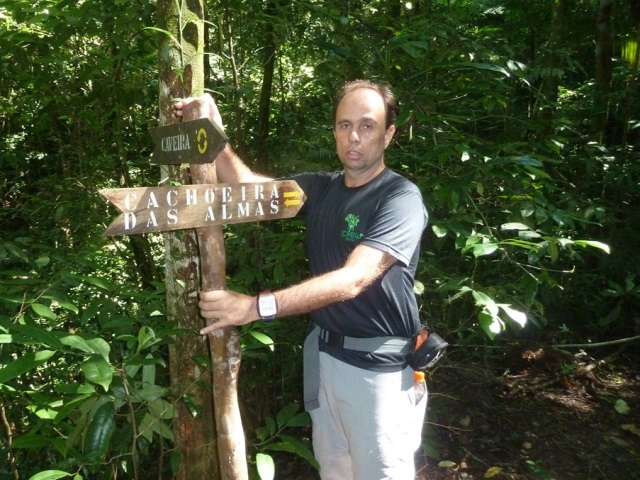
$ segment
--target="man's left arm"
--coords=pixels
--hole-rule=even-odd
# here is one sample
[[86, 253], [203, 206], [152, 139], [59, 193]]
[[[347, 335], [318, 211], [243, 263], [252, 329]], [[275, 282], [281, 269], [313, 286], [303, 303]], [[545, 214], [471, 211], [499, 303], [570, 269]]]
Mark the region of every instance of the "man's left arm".
[[[397, 260], [391, 255], [371, 246], [360, 244], [350, 254], [343, 267], [309, 279], [293, 286], [274, 292], [278, 306], [278, 317], [282, 317], [306, 313], [336, 303], [355, 298], [385, 273]], [[200, 300], [199, 304], [201, 315], [210, 322], [199, 334], [205, 335], [221, 327], [246, 324], [259, 319], [255, 297], [228, 290], [215, 290], [200, 293]]]

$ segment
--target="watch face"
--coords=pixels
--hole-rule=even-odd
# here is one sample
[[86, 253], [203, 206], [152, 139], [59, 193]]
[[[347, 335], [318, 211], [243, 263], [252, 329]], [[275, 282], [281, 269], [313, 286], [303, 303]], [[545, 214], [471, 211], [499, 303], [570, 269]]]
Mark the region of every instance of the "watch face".
[[261, 293], [258, 298], [258, 307], [259, 315], [263, 318], [274, 318], [277, 314], [277, 304], [275, 295], [272, 293]]

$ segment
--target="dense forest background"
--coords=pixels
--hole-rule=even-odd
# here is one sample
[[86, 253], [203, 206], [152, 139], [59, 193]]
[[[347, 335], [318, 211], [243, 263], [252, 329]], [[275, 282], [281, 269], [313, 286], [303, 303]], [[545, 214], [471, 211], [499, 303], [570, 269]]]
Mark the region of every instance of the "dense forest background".
[[[640, 0], [419, 0], [413, 1], [213, 0], [206, 2], [206, 87], [218, 100], [234, 149], [259, 171], [278, 177], [301, 171], [338, 169], [332, 137], [332, 95], [345, 80], [363, 77], [390, 82], [402, 105], [398, 131], [386, 162], [420, 186], [430, 214], [416, 286], [422, 319], [453, 344], [446, 362], [480, 366], [506, 355], [514, 345], [585, 345], [635, 337], [640, 327], [640, 264], [637, 229], [640, 224], [640, 99], [638, 87]], [[58, 471], [38, 478], [169, 478], [179, 459], [173, 450], [172, 407], [182, 402], [197, 416], [199, 405], [169, 388], [168, 345], [196, 332], [179, 330], [166, 316], [163, 236], [155, 234], [106, 238], [102, 234], [116, 213], [98, 193], [101, 188], [147, 186], [163, 181], [160, 169], [149, 161], [153, 146], [147, 129], [158, 125], [158, 36], [154, 1], [2, 0], [0, 14], [0, 478], [29, 478], [44, 470]], [[282, 473], [293, 457], [302, 459], [312, 473], [308, 423], [297, 409], [301, 396], [301, 345], [307, 322], [288, 319], [242, 329], [243, 358], [240, 395], [250, 463], [268, 452], [276, 458], [276, 478], [298, 478]], [[297, 220], [225, 227], [229, 287], [251, 293], [286, 286], [305, 277], [304, 224]], [[444, 460], [437, 437], [425, 434], [425, 455], [430, 463]], [[638, 360], [631, 348], [615, 358], [621, 365]], [[432, 376], [434, 393], [443, 388], [436, 370]], [[206, 368], [208, 359], [194, 358]]]

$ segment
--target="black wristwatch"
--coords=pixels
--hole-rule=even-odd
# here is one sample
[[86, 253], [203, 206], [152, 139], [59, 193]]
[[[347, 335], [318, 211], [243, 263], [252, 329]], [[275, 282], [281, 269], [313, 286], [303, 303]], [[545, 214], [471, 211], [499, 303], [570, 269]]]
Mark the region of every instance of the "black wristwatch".
[[263, 291], [258, 295], [257, 300], [257, 311], [260, 318], [265, 321], [269, 322], [276, 318], [278, 312], [278, 308], [277, 304], [276, 297], [272, 292], [268, 291]]

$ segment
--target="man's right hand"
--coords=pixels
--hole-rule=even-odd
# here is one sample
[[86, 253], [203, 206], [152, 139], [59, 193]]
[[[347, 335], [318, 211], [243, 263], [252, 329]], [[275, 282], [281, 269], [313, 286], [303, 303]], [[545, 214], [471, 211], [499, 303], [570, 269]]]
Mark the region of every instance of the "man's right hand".
[[[215, 163], [219, 181], [223, 183], [252, 183], [265, 182], [273, 180], [272, 178], [263, 176], [255, 173], [236, 155], [229, 143], [223, 149], [216, 158]], [[174, 106], [176, 116], [184, 117], [184, 108], [195, 101], [202, 102], [208, 107], [208, 116], [213, 121], [224, 131], [222, 120], [217, 104], [209, 93], [206, 93], [199, 97], [191, 97], [178, 100]], [[204, 113], [207, 111], [202, 111], [198, 108], [198, 112]], [[197, 107], [203, 107], [202, 104]]]
[[209, 107], [209, 117], [224, 131], [224, 127], [222, 121], [221, 115], [214, 99], [208, 92], [199, 97], [192, 97], [181, 99], [174, 105], [176, 116], [183, 116], [183, 108], [185, 107], [194, 101], [202, 101], [207, 103]]

